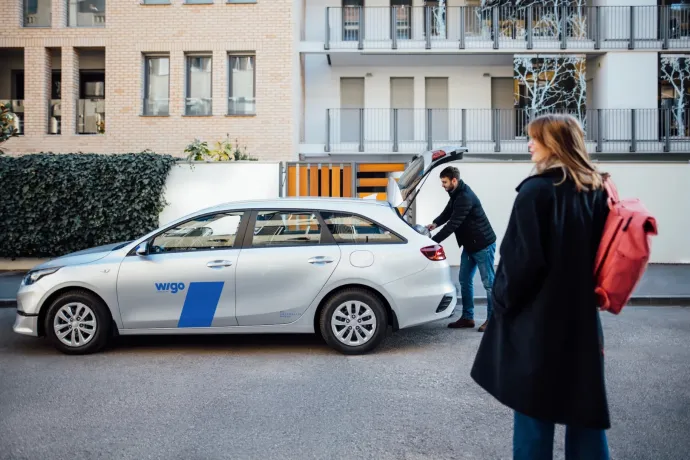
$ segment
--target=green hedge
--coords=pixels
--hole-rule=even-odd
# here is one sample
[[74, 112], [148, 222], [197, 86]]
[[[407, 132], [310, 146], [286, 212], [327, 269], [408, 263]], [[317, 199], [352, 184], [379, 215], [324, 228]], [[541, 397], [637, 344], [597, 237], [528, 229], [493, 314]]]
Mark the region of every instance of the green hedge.
[[98, 154], [31, 154], [18, 157], [0, 157], [0, 188], [2, 195], [0, 202], [0, 257], [53, 257], [95, 246], [134, 239], [158, 227], [159, 215], [164, 206], [163, 191], [169, 171], [176, 160], [170, 156], [144, 152], [141, 153], [104, 155]]

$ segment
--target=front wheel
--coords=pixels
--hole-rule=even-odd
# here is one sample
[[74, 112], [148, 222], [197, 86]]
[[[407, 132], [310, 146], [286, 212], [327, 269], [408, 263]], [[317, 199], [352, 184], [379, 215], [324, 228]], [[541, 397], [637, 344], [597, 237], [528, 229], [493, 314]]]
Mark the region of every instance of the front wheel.
[[387, 312], [378, 297], [364, 289], [353, 288], [341, 291], [332, 296], [327, 302], [321, 313], [320, 320], [320, 327], [321, 333], [328, 345], [341, 353], [350, 355], [363, 354], [369, 352], [377, 347], [385, 336], [388, 324]]
[[44, 328], [47, 337], [58, 350], [66, 354], [89, 354], [101, 350], [106, 343], [109, 335], [111, 323], [109, 313], [105, 304], [98, 298], [89, 292], [81, 291], [71, 291], [61, 295], [49, 306], [45, 319]]

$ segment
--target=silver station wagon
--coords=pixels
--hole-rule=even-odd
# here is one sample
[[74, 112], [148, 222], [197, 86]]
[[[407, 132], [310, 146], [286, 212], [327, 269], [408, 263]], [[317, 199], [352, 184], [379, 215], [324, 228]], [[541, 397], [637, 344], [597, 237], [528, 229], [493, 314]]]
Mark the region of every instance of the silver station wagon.
[[456, 292], [443, 248], [431, 240], [425, 228], [408, 224], [398, 207], [409, 209], [424, 179], [437, 165], [462, 158], [464, 147], [424, 152], [412, 160], [398, 181], [388, 180], [388, 201], [326, 198], [293, 198], [229, 203], [202, 210], [177, 220], [134, 241], [94, 248], [59, 257], [32, 269], [23, 280], [17, 295], [16, 333], [47, 338], [58, 350], [72, 355], [98, 352], [113, 335], [171, 334], [318, 333], [332, 348], [346, 354], [368, 353], [381, 343], [389, 327], [394, 331], [449, 317], [456, 305]]

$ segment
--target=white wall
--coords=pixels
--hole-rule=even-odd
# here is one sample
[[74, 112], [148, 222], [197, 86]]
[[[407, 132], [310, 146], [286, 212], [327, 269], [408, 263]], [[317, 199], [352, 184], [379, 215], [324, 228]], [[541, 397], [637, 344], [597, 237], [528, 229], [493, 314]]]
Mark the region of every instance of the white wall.
[[[511, 66], [385, 66], [363, 66], [333, 67], [329, 66], [325, 56], [308, 55], [305, 62], [306, 86], [306, 128], [305, 137], [308, 143], [324, 143], [326, 128], [326, 109], [340, 107], [340, 77], [365, 77], [365, 108], [390, 108], [390, 77], [411, 77], [415, 78], [414, 89], [415, 108], [425, 108], [425, 77], [448, 77], [449, 108], [465, 108], [470, 109], [491, 108], [491, 78], [482, 76], [487, 72], [493, 77], [513, 77], [513, 70]], [[367, 73], [371, 73], [371, 77], [366, 77]]]
[[204, 208], [228, 202], [258, 199], [271, 199], [279, 197], [279, 163], [261, 162], [226, 162], [221, 163], [194, 163], [193, 169], [187, 164], [174, 165], [169, 174], [164, 194], [165, 199], [168, 204], [160, 215], [159, 222], [161, 226], [186, 215]]
[[[651, 263], [690, 263], [690, 204], [690, 163], [617, 163], [599, 163], [600, 170], [611, 173], [621, 196], [640, 198], [657, 220], [659, 235], [653, 238]], [[497, 235], [499, 248], [506, 228], [516, 193], [515, 188], [532, 170], [532, 164], [528, 162], [491, 162], [475, 163], [463, 161], [455, 164], [460, 170], [462, 177], [479, 197]], [[438, 171], [433, 171], [418, 196], [416, 204], [417, 223], [424, 224], [430, 223], [442, 210], [449, 198], [438, 181]], [[451, 265], [459, 265], [460, 251], [453, 236], [442, 242]]]
[[595, 87], [596, 97], [601, 99], [602, 104], [599, 108], [656, 108], [658, 104], [658, 52], [609, 52], [597, 60], [597, 69], [587, 69], [588, 73], [596, 71]]

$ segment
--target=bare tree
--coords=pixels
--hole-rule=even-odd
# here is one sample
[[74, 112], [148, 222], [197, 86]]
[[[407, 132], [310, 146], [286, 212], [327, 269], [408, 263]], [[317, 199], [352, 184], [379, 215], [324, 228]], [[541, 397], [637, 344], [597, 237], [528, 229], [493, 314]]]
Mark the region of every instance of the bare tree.
[[514, 59], [514, 78], [520, 86], [525, 87], [525, 94], [515, 93], [515, 104], [525, 109], [525, 119], [530, 119], [543, 113], [554, 112], [566, 112], [575, 115], [585, 126], [586, 92], [585, 56], [581, 55], [516, 55]]
[[674, 120], [679, 135], [687, 135], [686, 122], [686, 105], [688, 104], [686, 91], [690, 82], [690, 56], [686, 55], [662, 55], [661, 60], [660, 73], [660, 77], [663, 82], [671, 84], [674, 91], [674, 105], [673, 110]]

